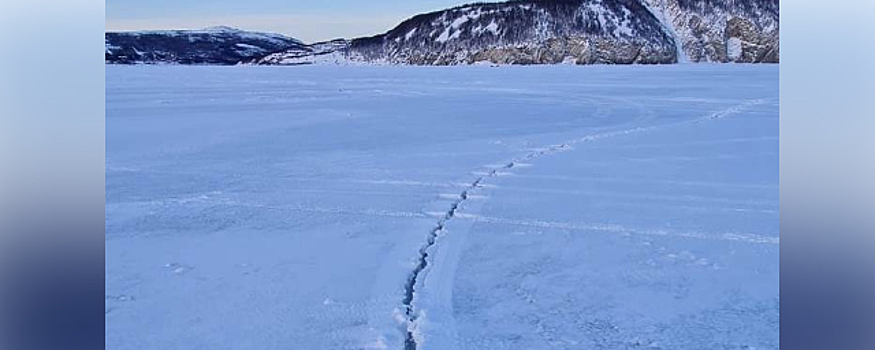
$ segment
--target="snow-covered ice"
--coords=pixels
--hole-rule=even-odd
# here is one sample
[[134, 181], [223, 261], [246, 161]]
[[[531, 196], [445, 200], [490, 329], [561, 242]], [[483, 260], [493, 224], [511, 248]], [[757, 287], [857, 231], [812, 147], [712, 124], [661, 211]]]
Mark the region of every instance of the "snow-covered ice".
[[574, 66], [526, 67], [264, 67], [106, 66], [106, 349], [404, 349], [407, 342], [419, 349], [778, 349], [779, 312], [778, 161], [778, 65]]

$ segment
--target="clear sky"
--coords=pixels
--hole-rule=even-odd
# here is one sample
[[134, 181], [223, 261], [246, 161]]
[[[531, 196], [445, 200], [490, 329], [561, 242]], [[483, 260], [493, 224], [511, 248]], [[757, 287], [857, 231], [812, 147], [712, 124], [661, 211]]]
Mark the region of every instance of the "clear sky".
[[107, 31], [166, 29], [198, 29], [210, 26], [226, 25], [242, 29], [282, 33], [309, 42], [327, 40], [342, 37], [348, 38], [383, 33], [403, 20], [420, 13], [436, 10], [476, 1], [472, 0], [275, 0], [106, 0], [106, 27]]

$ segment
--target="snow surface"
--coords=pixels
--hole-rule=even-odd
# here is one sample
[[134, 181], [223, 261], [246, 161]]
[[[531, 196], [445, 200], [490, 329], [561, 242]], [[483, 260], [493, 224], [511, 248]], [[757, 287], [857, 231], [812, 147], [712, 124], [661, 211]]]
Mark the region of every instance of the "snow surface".
[[743, 51], [742, 40], [736, 37], [732, 37], [727, 40], [727, 55], [730, 60], [734, 61], [739, 59], [742, 55]]
[[411, 37], [416, 34], [417, 28], [412, 28], [405, 36], [405, 40], [410, 40]]
[[[106, 66], [106, 349], [402, 349], [408, 336], [422, 349], [778, 349], [779, 298], [778, 175], [778, 65], [743, 65], [468, 67], [273, 67], [111, 66]], [[409, 304], [410, 276], [418, 270]]]
[[490, 32], [494, 35], [498, 35], [498, 31], [499, 27], [495, 21], [493, 20], [492, 20], [489, 25], [487, 25], [484, 29]]

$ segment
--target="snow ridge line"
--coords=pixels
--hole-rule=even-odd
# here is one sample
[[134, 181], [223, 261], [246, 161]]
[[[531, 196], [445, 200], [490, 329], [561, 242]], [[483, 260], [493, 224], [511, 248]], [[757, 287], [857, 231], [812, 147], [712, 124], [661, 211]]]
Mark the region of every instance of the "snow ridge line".
[[417, 326], [417, 315], [414, 309], [413, 300], [417, 282], [420, 275], [428, 266], [429, 249], [434, 246], [438, 238], [442, 233], [448, 221], [456, 217], [457, 212], [462, 204], [470, 198], [470, 192], [477, 188], [481, 187], [486, 178], [497, 176], [501, 170], [508, 170], [517, 165], [513, 162], [496, 168], [492, 168], [488, 173], [479, 177], [471, 183], [461, 192], [456, 200], [451, 203], [450, 208], [438, 221], [436, 227], [432, 229], [427, 237], [426, 244], [419, 249], [419, 254], [418, 263], [409, 277], [405, 285], [405, 295], [402, 302], [405, 308], [405, 317], [407, 325], [404, 350], [416, 350], [418, 346], [417, 340], [415, 334]]
[[[415, 350], [419, 349], [418, 336], [418, 315], [413, 304], [413, 300], [417, 283], [422, 272], [428, 267], [429, 249], [433, 247], [449, 221], [456, 217], [478, 220], [474, 218], [458, 212], [462, 204], [469, 199], [471, 191], [483, 187], [486, 179], [502, 175], [502, 170], [508, 170], [526, 162], [540, 157], [572, 149], [572, 145], [616, 136], [632, 134], [654, 130], [662, 128], [718, 120], [741, 112], [750, 107], [766, 103], [764, 99], [755, 99], [718, 111], [703, 117], [678, 122], [606, 132], [584, 136], [580, 138], [534, 150], [521, 158], [517, 158], [505, 165], [492, 168], [468, 185], [451, 204], [450, 208], [438, 221], [436, 227], [430, 231], [425, 244], [419, 249], [418, 263], [410, 275], [404, 287], [405, 293], [402, 303], [405, 308], [405, 319], [406, 325], [404, 350]], [[778, 243], [770, 238], [756, 235], [738, 234], [728, 234], [721, 237], [726, 240], [734, 240], [761, 243]], [[654, 234], [667, 235], [663, 232], [647, 232], [647, 234]], [[692, 235], [696, 238], [711, 238]], [[615, 230], [617, 228], [608, 228], [608, 231]], [[604, 231], [607, 227], [601, 227]]]

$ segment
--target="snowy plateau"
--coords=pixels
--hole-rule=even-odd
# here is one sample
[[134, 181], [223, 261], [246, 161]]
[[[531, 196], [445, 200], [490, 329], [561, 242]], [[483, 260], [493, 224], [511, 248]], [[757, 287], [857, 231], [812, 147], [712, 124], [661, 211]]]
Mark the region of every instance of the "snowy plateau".
[[778, 65], [699, 64], [648, 66], [554, 66], [360, 67], [310, 65], [296, 68], [255, 66], [106, 66], [105, 345], [112, 350], [273, 349], [394, 349], [398, 350], [537, 349], [779, 349]]

